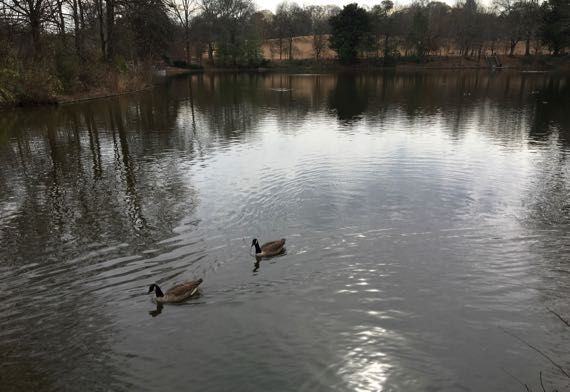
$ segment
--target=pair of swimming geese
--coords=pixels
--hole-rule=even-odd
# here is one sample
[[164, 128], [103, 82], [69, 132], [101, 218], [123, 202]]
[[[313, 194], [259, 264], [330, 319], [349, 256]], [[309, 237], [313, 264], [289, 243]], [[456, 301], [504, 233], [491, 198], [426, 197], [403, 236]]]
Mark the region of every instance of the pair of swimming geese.
[[[189, 281], [173, 286], [164, 293], [162, 291], [158, 285], [154, 283], [149, 286], [148, 294], [155, 292], [157, 303], [176, 303], [185, 301], [198, 293], [198, 287], [203, 281], [201, 278], [194, 281]], [[261, 247], [257, 239], [253, 239], [250, 248], [255, 246], [255, 255], [257, 259], [279, 255], [283, 252], [286, 239], [277, 240], [265, 243]]]

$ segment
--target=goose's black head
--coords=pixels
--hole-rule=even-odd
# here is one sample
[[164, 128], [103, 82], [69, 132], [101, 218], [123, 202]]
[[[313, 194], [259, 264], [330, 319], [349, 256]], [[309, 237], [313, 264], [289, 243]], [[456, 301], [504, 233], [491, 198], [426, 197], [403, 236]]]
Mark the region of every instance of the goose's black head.
[[250, 247], [250, 248], [254, 246], [256, 254], [259, 253], [263, 252], [262, 251], [257, 239], [253, 239], [252, 243]]
[[156, 291], [156, 295], [157, 297], [161, 297], [164, 295], [161, 290], [159, 286], [158, 285], [153, 283], [149, 287], [148, 294], [152, 293], [154, 289], [155, 293]]

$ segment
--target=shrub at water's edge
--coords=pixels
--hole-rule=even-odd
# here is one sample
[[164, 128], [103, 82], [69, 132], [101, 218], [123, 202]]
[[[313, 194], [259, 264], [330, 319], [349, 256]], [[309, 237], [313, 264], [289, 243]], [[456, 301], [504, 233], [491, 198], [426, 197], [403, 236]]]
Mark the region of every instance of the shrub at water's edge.
[[118, 94], [142, 89], [152, 85], [152, 74], [150, 66], [142, 65], [123, 65], [100, 63], [89, 64], [67, 63], [63, 66], [46, 63], [24, 66], [20, 64], [13, 64], [9, 68], [5, 64], [0, 69], [0, 107], [11, 106], [41, 104], [51, 104], [88, 98]]
[[32, 104], [57, 103], [57, 94], [62, 91], [61, 82], [47, 70], [40, 68], [32, 68], [26, 69], [0, 68], [0, 106], [6, 106]]
[[139, 90], [147, 88], [152, 85], [152, 68], [150, 64], [99, 64], [82, 72], [79, 78], [75, 79], [73, 84], [57, 95], [58, 102], [66, 102], [80, 99], [93, 98], [125, 93]]

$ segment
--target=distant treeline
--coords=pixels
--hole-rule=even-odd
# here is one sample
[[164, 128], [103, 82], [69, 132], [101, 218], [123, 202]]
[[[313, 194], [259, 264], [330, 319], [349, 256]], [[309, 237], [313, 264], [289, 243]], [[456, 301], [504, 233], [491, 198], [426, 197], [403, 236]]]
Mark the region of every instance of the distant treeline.
[[440, 1], [417, 1], [406, 7], [396, 7], [391, 0], [384, 0], [370, 9], [363, 8], [353, 4], [345, 6], [342, 10], [334, 6], [322, 7], [316, 6], [300, 7], [294, 3], [282, 3], [275, 14], [265, 13], [264, 38], [273, 38], [272, 44], [278, 46], [279, 58], [294, 59], [293, 37], [312, 35], [314, 56], [317, 61], [324, 48], [328, 46], [336, 52], [340, 60], [350, 62], [362, 56], [387, 58], [400, 56], [402, 49], [420, 59], [429, 54], [437, 54], [451, 45], [461, 56], [479, 56], [484, 52], [496, 53], [500, 45], [507, 44], [509, 54], [514, 55], [517, 44], [525, 42], [525, 55], [538, 54], [561, 54], [570, 47], [570, 2], [566, 0], [549, 0], [542, 3], [532, 0], [513, 1], [509, 0], [497, 0], [488, 9], [472, 0], [463, 1], [452, 7]]
[[512, 55], [518, 42], [525, 42], [525, 54], [563, 54], [570, 46], [570, 2], [566, 0], [548, 0], [541, 3], [534, 0], [496, 0], [491, 7], [486, 8], [470, 0], [452, 7], [442, 2], [419, 1], [405, 7], [395, 7], [391, 0], [384, 0], [370, 9], [351, 4], [341, 9], [336, 6], [302, 6], [288, 2], [281, 3], [275, 12], [257, 11], [252, 0], [0, 0], [0, 101], [43, 101], [56, 94], [77, 92], [97, 88], [114, 91], [128, 90], [143, 85], [151, 65], [158, 61], [181, 67], [189, 67], [205, 58], [213, 66], [253, 67], [265, 64], [260, 48], [264, 41], [271, 40], [279, 59], [294, 59], [294, 36], [312, 36], [313, 57], [318, 61], [325, 49], [332, 48], [342, 62], [354, 62], [361, 56], [376, 56], [387, 61], [401, 55], [400, 48], [419, 59], [452, 43], [461, 56], [478, 56], [487, 51], [494, 52], [500, 43], [508, 42]]

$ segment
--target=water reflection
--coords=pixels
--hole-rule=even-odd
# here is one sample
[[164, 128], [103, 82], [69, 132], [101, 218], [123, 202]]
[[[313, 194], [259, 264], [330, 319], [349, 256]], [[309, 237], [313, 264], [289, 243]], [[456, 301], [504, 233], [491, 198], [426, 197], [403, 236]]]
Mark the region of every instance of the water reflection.
[[263, 257], [253, 256], [255, 260], [253, 272], [254, 274], [258, 272], [261, 266], [261, 262], [264, 261], [264, 263], [269, 264], [273, 264], [276, 262], [278, 262], [279, 258], [280, 258], [287, 255], [287, 250], [285, 247], [279, 254], [272, 256], [267, 256]]
[[366, 78], [360, 75], [350, 74], [341, 75], [336, 78], [336, 85], [331, 94], [329, 100], [330, 109], [335, 112], [339, 120], [349, 122], [352, 120], [359, 119], [366, 109], [369, 101], [370, 95], [368, 89], [370, 85], [365, 82]]
[[164, 306], [162, 303], [158, 302], [156, 304], [156, 309], [153, 310], [148, 312], [152, 317], [155, 317], [161, 314]]
[[[117, 260], [113, 264], [113, 274], [106, 273], [102, 263], [111, 258], [127, 255], [162, 239], [183, 216], [195, 206], [193, 191], [186, 182], [178, 182], [179, 169], [165, 160], [148, 160], [141, 164], [139, 157], [163, 152], [163, 146], [155, 142], [144, 147], [145, 138], [137, 138], [133, 124], [141, 119], [140, 113], [145, 113], [144, 123], [152, 123], [157, 112], [154, 106], [144, 108], [146, 99], [136, 102], [124, 98], [52, 110], [36, 109], [33, 115], [21, 115], [19, 111], [1, 118], [14, 121], [1, 132], [8, 137], [0, 146], [1, 175], [0, 196], [2, 213], [0, 223], [2, 280], [7, 291], [13, 294], [5, 300], [1, 308], [5, 315], [3, 327], [7, 334], [0, 341], [5, 357], [0, 376], [10, 391], [28, 387], [40, 390], [59, 390], [70, 382], [79, 387], [81, 381], [92, 386], [106, 381], [106, 389], [115, 382], [127, 388], [129, 382], [121, 373], [115, 360], [112, 345], [116, 322], [108, 316], [105, 301], [92, 292], [88, 282], [96, 278], [98, 290], [111, 287], [124, 280], [124, 270], [130, 270], [130, 280], [141, 269]], [[160, 117], [161, 126], [172, 129], [175, 112]], [[7, 348], [14, 341], [19, 343], [12, 349]], [[35, 371], [49, 376], [49, 381]], [[25, 363], [32, 363], [27, 371]]]
[[[6, 112], [0, 119], [0, 279], [3, 290], [0, 379], [12, 389], [62, 390], [67, 385], [101, 386], [94, 389], [173, 389], [193, 381], [220, 391], [240, 380], [251, 390], [296, 389], [300, 384], [328, 390], [429, 389], [509, 390], [511, 381], [493, 373], [506, 365], [519, 380], [539, 368], [555, 386], [566, 384], [544, 364], [504, 337], [495, 326], [506, 326], [550, 352], [565, 365], [570, 361], [556, 323], [544, 317], [545, 304], [567, 315], [568, 271], [564, 256], [569, 247], [569, 164], [568, 75], [440, 71], [354, 75], [210, 74], [169, 79], [149, 92], [77, 105]], [[164, 316], [160, 305], [149, 311], [147, 298], [140, 298], [139, 291], [150, 280], [170, 282], [208, 274], [206, 307], [171, 307]], [[253, 275], [245, 241], [253, 233], [290, 236], [292, 245], [288, 257], [254, 262]], [[191, 351], [192, 374], [171, 364]], [[224, 378], [210, 366], [221, 361]], [[493, 375], [483, 380], [471, 370]], [[161, 385], [154, 378], [160, 369]]]
[[256, 261], [254, 262], [254, 266], [253, 273], [255, 273], [259, 271], [260, 266], [261, 258], [256, 257]]

